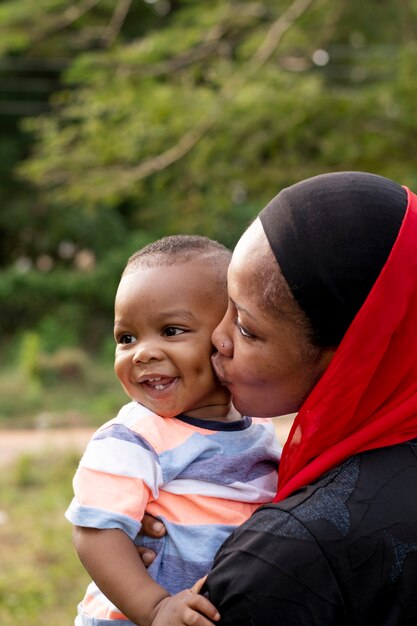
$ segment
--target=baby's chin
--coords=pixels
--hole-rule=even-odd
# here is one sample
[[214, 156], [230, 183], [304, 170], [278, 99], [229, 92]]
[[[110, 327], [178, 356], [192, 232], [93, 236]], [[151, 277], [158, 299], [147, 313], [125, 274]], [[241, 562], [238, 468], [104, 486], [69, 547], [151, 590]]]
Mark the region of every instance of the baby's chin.
[[203, 401], [205, 405], [191, 407], [184, 403], [175, 403], [153, 402], [149, 402], [149, 398], [144, 399], [138, 396], [134, 397], [130, 395], [131, 400], [137, 402], [152, 412], [165, 419], [178, 417], [180, 415], [185, 415], [197, 419], [212, 419], [212, 420], [225, 418], [233, 408], [232, 403], [232, 397], [228, 389], [219, 383], [216, 387], [214, 393]]

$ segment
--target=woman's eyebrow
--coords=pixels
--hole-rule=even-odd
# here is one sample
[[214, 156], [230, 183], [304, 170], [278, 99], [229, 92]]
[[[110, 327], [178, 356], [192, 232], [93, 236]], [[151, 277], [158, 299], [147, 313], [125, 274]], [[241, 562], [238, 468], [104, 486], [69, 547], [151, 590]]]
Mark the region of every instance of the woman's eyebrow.
[[229, 296], [229, 300], [233, 305], [239, 312], [243, 312], [248, 316], [254, 320], [256, 319], [246, 308], [242, 306], [237, 303], [231, 298]]

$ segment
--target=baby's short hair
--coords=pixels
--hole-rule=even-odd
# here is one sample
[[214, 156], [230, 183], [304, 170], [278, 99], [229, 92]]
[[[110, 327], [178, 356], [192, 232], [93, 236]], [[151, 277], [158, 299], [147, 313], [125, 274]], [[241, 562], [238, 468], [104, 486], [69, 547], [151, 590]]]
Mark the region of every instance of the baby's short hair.
[[180, 234], [176, 235], [166, 236], [151, 243], [138, 250], [129, 258], [123, 273], [123, 275], [136, 271], [138, 268], [143, 267], [149, 268], [159, 266], [166, 266], [199, 260], [203, 260], [212, 265], [216, 271], [221, 286], [226, 286], [227, 269], [231, 258], [232, 252], [222, 244], [205, 236]]

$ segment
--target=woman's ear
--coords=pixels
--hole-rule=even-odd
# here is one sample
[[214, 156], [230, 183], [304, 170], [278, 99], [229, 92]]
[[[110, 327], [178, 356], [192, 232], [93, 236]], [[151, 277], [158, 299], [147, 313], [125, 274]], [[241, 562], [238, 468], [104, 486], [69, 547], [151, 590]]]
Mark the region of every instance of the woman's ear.
[[337, 349], [337, 345], [336, 347], [327, 347], [322, 349], [319, 359], [319, 367], [321, 374], [322, 375], [326, 370], [330, 364]]

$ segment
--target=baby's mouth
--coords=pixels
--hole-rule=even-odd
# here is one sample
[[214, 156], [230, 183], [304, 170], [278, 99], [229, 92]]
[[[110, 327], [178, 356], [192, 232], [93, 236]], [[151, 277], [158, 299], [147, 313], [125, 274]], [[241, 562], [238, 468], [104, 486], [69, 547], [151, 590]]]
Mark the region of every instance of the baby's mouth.
[[177, 378], [173, 377], [159, 376], [154, 377], [147, 377], [149, 378], [142, 377], [139, 381], [139, 383], [146, 386], [156, 390], [164, 390]]

